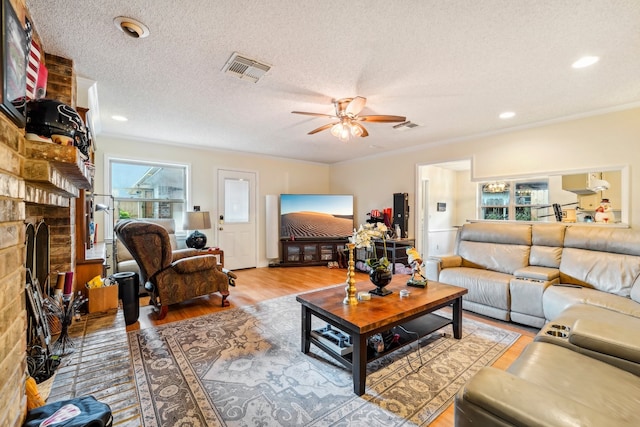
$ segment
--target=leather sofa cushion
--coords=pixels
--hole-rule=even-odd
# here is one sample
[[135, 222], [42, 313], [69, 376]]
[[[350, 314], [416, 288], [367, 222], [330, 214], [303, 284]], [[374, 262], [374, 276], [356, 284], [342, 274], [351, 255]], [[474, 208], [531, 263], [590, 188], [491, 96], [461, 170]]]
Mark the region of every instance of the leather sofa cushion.
[[[566, 396], [576, 403], [610, 415], [611, 419], [606, 425], [634, 425], [624, 423], [618, 424], [617, 421], [633, 421], [640, 425], [640, 414], [637, 400], [640, 395], [640, 377], [603, 362], [575, 352], [561, 346], [545, 343], [533, 342], [527, 346], [521, 355], [507, 368], [507, 372], [527, 381], [547, 389], [549, 393]], [[560, 418], [566, 412], [572, 413], [572, 407], [563, 405], [556, 406], [547, 401], [550, 406], [545, 411], [556, 412]], [[536, 400], [536, 396], [527, 395], [530, 402]], [[593, 425], [590, 423], [575, 425]]]
[[471, 267], [479, 267], [507, 274], [511, 274], [518, 269], [527, 266], [530, 253], [530, 246], [510, 244], [486, 243], [471, 241], [460, 241], [459, 244], [458, 254], [463, 258], [463, 265]]
[[640, 317], [640, 304], [628, 298], [624, 298], [611, 294], [593, 289], [585, 288], [573, 288], [558, 286], [550, 286], [545, 291], [543, 295], [543, 306], [546, 319], [553, 320], [566, 313], [565, 310], [573, 310], [576, 304], [586, 304], [593, 306], [604, 308], [631, 316]]
[[540, 246], [535, 245], [531, 247], [529, 263], [532, 265], [537, 266], [553, 268], [559, 268], [561, 260], [562, 251], [562, 247]]
[[627, 427], [640, 425], [637, 396], [640, 391], [640, 378], [630, 373], [560, 346], [547, 343], [534, 342], [528, 345], [515, 362], [505, 371], [491, 367], [484, 367], [467, 382], [456, 397], [456, 426], [464, 427], [479, 426], [524, 426], [593, 427], [608, 426]]
[[533, 224], [531, 229], [532, 233], [532, 244], [538, 246], [562, 247], [565, 235], [566, 226], [560, 223], [556, 224]]
[[456, 254], [463, 258], [462, 266], [482, 268], [504, 273], [511, 274], [517, 269], [528, 265], [531, 245], [531, 226], [523, 224], [470, 223], [464, 225], [458, 232], [456, 244], [457, 248]]
[[631, 232], [627, 229], [599, 227], [572, 226], [567, 228], [564, 243], [564, 247], [586, 249], [594, 251], [640, 256], [640, 233]]
[[614, 312], [610, 312], [605, 319], [580, 318], [574, 324], [569, 334], [569, 342], [579, 347], [627, 360], [636, 363], [640, 363], [640, 323], [640, 319]]
[[526, 245], [530, 246], [532, 244], [531, 235], [531, 225], [505, 223], [501, 224], [493, 223], [470, 223], [464, 225], [459, 231], [459, 240], [491, 243], [497, 243], [517, 245]]
[[474, 268], [460, 267], [461, 268], [447, 269], [442, 270], [440, 277], [441, 282], [468, 289], [468, 293], [463, 296], [463, 300], [470, 301], [492, 307], [509, 310], [510, 301], [509, 296], [509, 287], [512, 276], [508, 274]]
[[562, 258], [560, 266], [560, 283], [573, 283], [594, 288], [598, 290], [625, 297], [630, 296], [632, 286], [640, 279], [640, 257], [607, 252], [565, 247], [562, 252]]

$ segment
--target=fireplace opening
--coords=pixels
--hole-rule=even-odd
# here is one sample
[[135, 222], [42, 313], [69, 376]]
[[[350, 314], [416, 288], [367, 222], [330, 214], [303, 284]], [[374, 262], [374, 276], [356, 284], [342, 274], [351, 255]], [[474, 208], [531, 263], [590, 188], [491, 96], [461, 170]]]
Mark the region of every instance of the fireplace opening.
[[50, 238], [48, 225], [42, 220], [35, 224], [27, 222], [25, 231], [26, 241], [26, 253], [25, 260], [26, 274], [25, 293], [28, 313], [27, 324], [27, 364], [29, 375], [35, 379], [36, 383], [40, 383], [50, 378], [54, 373], [60, 362], [59, 358], [52, 353], [52, 326], [56, 325], [50, 309], [51, 288], [49, 279], [50, 269]]
[[45, 221], [41, 220], [37, 224], [29, 223], [26, 224], [26, 254], [25, 267], [31, 272], [31, 276], [38, 281], [42, 291], [47, 293], [51, 286], [49, 277], [50, 275], [50, 237], [49, 228]]

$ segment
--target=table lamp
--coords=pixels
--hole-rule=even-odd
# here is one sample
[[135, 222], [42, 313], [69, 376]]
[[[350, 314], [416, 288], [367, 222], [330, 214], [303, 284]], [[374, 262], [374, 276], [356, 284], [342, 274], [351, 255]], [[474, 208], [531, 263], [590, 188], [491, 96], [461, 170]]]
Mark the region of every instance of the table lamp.
[[194, 212], [186, 212], [186, 215], [183, 227], [186, 230], [195, 230], [186, 238], [186, 244], [189, 248], [202, 249], [206, 246], [207, 239], [205, 234], [201, 233], [199, 229], [211, 229], [211, 224], [209, 212], [205, 211], [196, 211]]

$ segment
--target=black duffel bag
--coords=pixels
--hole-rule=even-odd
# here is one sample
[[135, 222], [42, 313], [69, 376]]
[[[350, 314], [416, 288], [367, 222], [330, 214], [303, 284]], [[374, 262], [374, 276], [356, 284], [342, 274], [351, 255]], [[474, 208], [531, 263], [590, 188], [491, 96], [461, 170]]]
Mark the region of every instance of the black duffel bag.
[[53, 426], [58, 427], [111, 427], [113, 422], [112, 414], [109, 405], [99, 402], [92, 395], [68, 400], [56, 402], [32, 409], [28, 413], [23, 427]]

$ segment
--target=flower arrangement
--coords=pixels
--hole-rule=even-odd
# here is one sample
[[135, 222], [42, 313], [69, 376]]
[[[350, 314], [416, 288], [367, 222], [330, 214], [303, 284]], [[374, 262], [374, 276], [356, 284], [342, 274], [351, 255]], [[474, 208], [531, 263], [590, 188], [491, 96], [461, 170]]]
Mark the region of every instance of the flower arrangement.
[[[351, 238], [349, 239], [351, 243], [355, 244], [355, 248], [369, 248], [373, 246], [373, 239], [382, 239], [384, 248], [384, 252], [386, 255], [386, 240], [385, 240], [388, 229], [384, 223], [379, 222], [375, 224], [368, 223], [360, 226], [357, 230], [355, 229]], [[366, 265], [373, 269], [376, 269], [382, 267], [387, 269], [390, 263], [386, 256], [379, 258], [377, 258], [375, 247], [373, 251], [374, 257], [366, 260]]]

